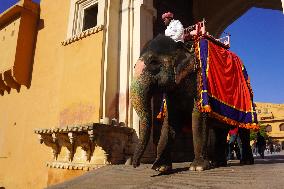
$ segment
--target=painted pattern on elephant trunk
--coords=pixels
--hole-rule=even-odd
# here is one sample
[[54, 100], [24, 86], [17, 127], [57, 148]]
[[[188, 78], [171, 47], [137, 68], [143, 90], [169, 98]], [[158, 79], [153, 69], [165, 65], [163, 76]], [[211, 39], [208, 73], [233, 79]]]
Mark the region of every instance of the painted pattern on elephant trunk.
[[152, 118], [151, 111], [151, 97], [150, 93], [151, 81], [151, 76], [144, 70], [145, 66], [144, 66], [140, 64], [145, 64], [141, 61], [138, 62], [139, 68], [143, 67], [142, 68], [142, 70], [136, 69], [139, 70], [135, 73], [137, 74], [132, 83], [130, 92], [131, 96], [130, 95], [131, 102], [138, 115], [140, 119], [140, 132], [143, 137], [139, 140], [133, 157], [133, 166], [135, 167], [139, 166], [140, 162], [140, 160], [145, 150], [148, 143], [150, 137], [151, 127], [151, 122]]

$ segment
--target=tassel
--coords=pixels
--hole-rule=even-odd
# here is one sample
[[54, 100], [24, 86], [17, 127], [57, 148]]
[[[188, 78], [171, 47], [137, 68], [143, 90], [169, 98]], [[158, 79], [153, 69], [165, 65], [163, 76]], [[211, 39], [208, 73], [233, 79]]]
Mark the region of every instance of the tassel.
[[209, 105], [201, 106], [199, 103], [198, 106], [202, 113], [203, 112], [208, 113], [212, 112], [211, 106]]
[[155, 117], [158, 119], [160, 119], [164, 118], [167, 111], [167, 107], [166, 102], [165, 93], [163, 99], [159, 114]]
[[207, 105], [203, 107], [204, 111], [204, 112], [208, 113], [212, 111], [211, 107], [208, 105]]

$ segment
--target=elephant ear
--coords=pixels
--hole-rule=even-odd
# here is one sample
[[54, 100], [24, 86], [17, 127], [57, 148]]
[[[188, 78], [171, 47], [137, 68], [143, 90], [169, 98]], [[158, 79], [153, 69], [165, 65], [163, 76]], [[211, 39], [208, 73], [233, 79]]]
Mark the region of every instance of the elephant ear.
[[182, 80], [196, 71], [196, 61], [194, 53], [190, 53], [179, 49], [177, 57], [174, 64], [175, 68], [175, 80], [178, 85]]

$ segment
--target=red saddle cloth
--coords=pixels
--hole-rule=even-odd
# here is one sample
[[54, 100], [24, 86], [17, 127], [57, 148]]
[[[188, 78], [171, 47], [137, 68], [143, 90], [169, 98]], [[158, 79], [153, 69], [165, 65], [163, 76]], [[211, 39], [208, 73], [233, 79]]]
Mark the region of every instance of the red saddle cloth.
[[253, 95], [246, 70], [241, 60], [237, 55], [221, 46], [211, 40], [205, 38], [201, 38], [196, 45], [196, 53], [201, 68], [198, 74], [199, 80], [198, 86], [199, 92], [199, 102], [198, 107], [201, 112], [208, 112], [210, 116], [218, 119], [233, 126], [237, 126], [249, 129], [258, 129], [259, 127], [257, 123], [257, 117], [255, 109], [255, 105], [253, 102]]

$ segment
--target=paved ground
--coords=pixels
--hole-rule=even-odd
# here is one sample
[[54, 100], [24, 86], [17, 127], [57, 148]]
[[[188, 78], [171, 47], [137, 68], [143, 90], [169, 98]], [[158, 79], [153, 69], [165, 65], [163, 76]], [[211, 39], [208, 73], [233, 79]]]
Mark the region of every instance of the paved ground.
[[178, 163], [174, 164], [174, 170], [172, 174], [166, 175], [160, 175], [156, 172], [150, 169], [151, 165], [147, 164], [141, 166], [135, 169], [130, 166], [120, 165], [109, 166], [93, 171], [91, 171], [77, 178], [48, 188], [49, 189], [186, 189], [184, 188], [210, 189], [284, 189], [284, 151], [277, 154], [266, 156], [265, 159], [260, 159], [259, 157], [255, 157], [255, 164], [253, 165], [240, 166], [237, 160], [232, 161], [228, 167], [217, 168], [202, 172], [197, 172], [189, 171], [189, 163]]

